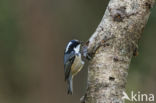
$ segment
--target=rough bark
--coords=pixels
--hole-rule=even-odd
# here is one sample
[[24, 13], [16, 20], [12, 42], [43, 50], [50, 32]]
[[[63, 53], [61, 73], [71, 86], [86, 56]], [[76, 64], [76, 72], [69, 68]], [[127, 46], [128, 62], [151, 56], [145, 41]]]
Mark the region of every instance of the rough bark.
[[110, 0], [110, 1], [107, 8], [103, 18], [99, 25], [94, 33], [86, 43], [86, 44], [83, 48], [83, 52], [84, 56], [88, 56], [92, 57], [89, 63], [88, 72], [88, 88], [87, 88], [85, 96], [82, 98], [81, 102], [90, 103], [124, 103], [124, 100], [122, 99], [123, 95], [123, 91], [125, 90], [126, 80], [128, 73], [129, 64], [130, 64], [132, 56], [137, 54], [138, 42], [149, 17], [150, 13], [150, 9], [153, 7], [155, 0]]

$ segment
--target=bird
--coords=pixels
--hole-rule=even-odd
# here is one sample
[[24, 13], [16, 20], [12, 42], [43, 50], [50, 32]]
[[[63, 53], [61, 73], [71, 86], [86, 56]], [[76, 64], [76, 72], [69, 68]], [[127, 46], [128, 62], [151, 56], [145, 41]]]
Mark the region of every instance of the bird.
[[80, 52], [81, 50], [82, 42], [78, 40], [74, 39], [74, 40], [69, 41], [69, 43], [68, 43], [64, 52], [64, 67], [65, 81], [67, 82], [67, 86], [68, 92], [66, 93], [72, 95], [73, 93], [73, 80], [74, 76], [78, 75], [76, 74], [80, 72], [83, 67], [85, 63], [82, 59], [81, 52]]

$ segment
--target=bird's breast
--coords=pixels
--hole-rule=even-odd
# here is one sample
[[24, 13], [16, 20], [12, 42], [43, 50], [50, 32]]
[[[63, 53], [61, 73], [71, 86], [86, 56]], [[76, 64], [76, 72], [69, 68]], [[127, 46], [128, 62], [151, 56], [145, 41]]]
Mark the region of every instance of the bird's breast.
[[81, 70], [84, 64], [84, 63], [81, 58], [81, 55], [76, 56], [78, 55], [76, 55], [75, 59], [71, 68], [72, 74], [75, 75]]

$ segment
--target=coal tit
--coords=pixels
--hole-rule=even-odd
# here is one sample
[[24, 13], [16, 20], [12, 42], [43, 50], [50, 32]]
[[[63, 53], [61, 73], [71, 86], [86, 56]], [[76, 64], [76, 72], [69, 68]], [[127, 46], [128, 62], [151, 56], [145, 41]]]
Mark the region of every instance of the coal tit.
[[81, 70], [84, 65], [84, 61], [82, 60], [80, 50], [81, 42], [78, 40], [72, 40], [67, 44], [64, 54], [64, 65], [65, 79], [66, 83], [67, 81], [68, 89], [68, 94], [72, 94], [73, 92], [73, 85], [72, 80], [73, 82], [73, 77]]

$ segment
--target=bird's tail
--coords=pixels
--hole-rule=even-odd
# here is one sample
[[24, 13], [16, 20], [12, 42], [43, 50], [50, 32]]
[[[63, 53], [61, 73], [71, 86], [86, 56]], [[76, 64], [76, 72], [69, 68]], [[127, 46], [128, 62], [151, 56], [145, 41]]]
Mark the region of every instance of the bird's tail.
[[68, 81], [67, 79], [68, 87], [68, 94], [72, 95], [73, 93], [73, 85], [72, 80], [72, 76], [69, 76]]

